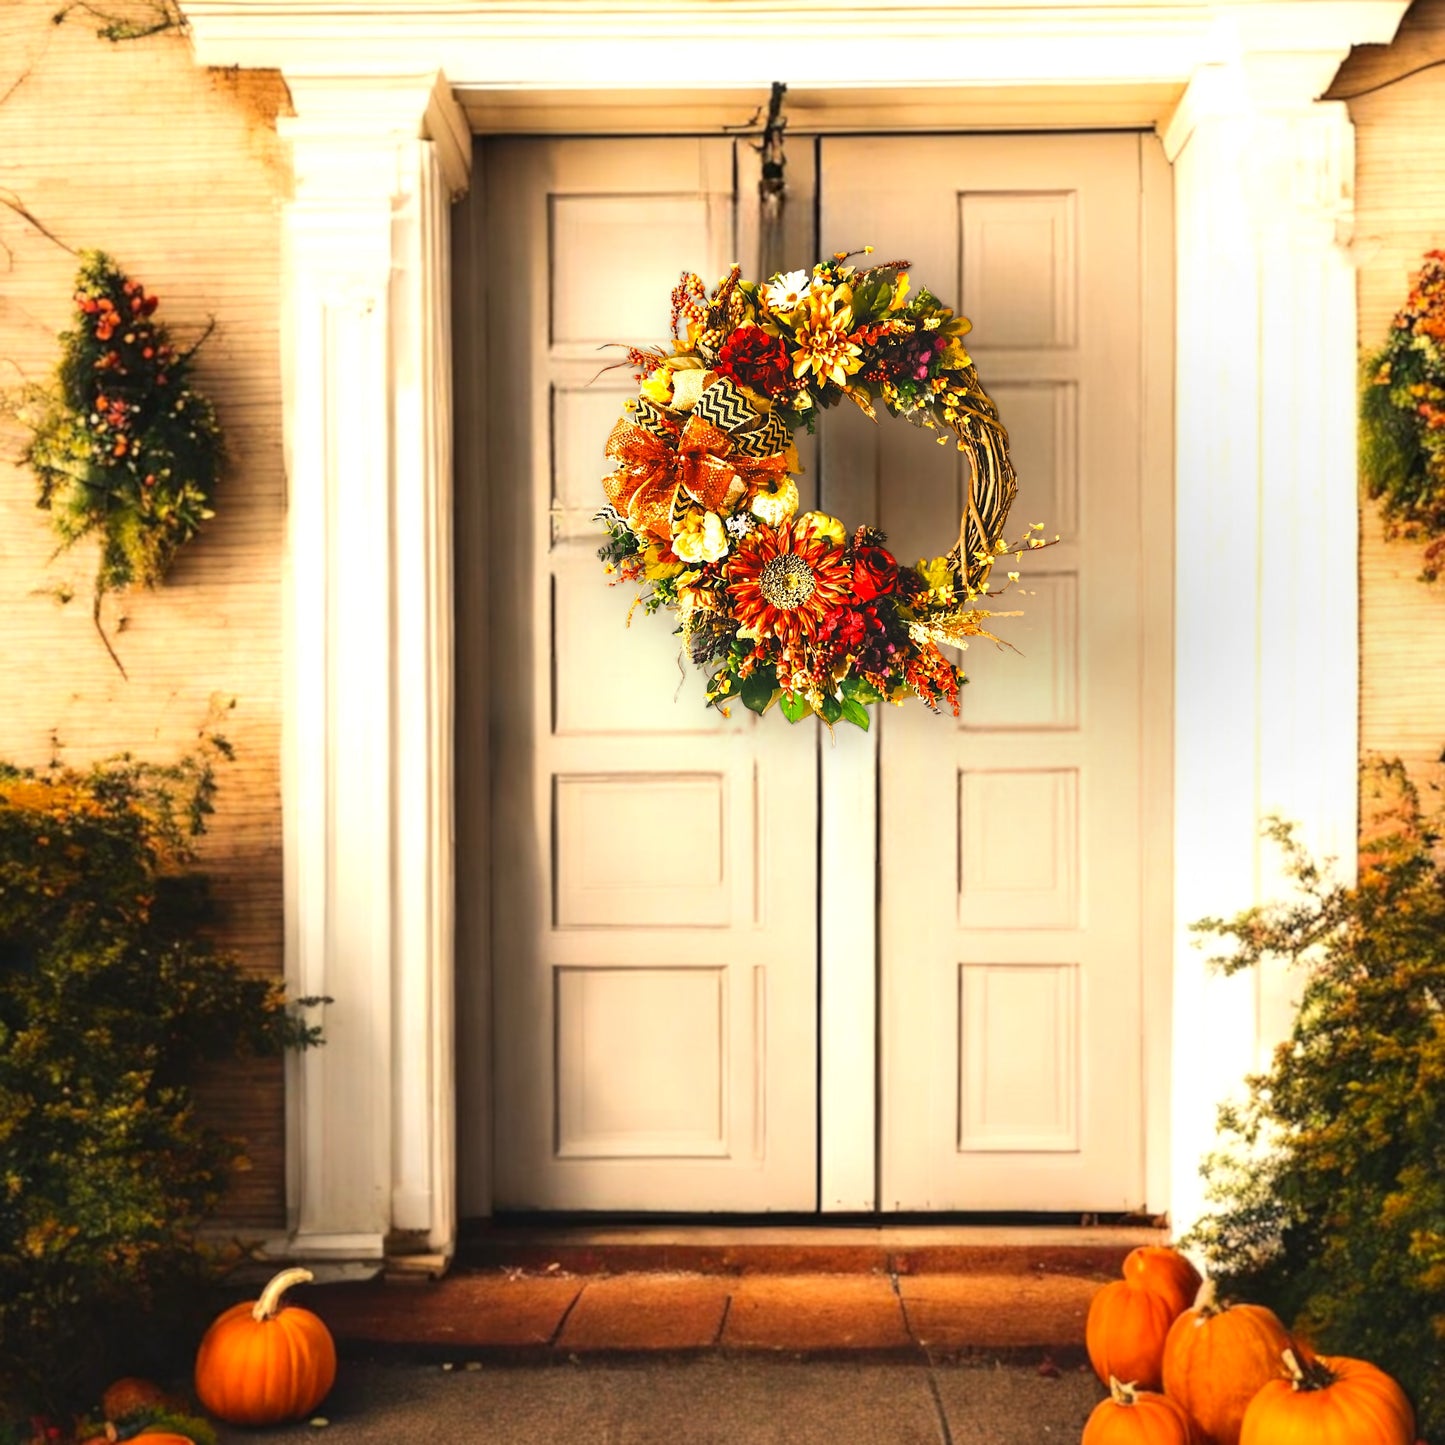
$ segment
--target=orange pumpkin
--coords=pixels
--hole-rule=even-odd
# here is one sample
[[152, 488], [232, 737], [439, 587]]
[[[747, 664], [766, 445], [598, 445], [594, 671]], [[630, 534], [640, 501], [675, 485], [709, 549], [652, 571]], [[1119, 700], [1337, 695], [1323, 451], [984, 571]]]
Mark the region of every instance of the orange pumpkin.
[[1368, 1362], [1341, 1357], [1314, 1359], [1301, 1364], [1292, 1350], [1282, 1352], [1288, 1377], [1272, 1380], [1260, 1389], [1245, 1412], [1239, 1445], [1414, 1445], [1415, 1423], [1412, 1407], [1398, 1383]]
[[302, 1418], [316, 1408], [332, 1387], [336, 1372], [336, 1352], [329, 1329], [313, 1312], [281, 1302], [287, 1288], [314, 1278], [306, 1269], [287, 1269], [274, 1276], [256, 1301], [239, 1304], [223, 1312], [211, 1325], [200, 1344], [195, 1366], [195, 1391], [207, 1410], [229, 1423], [252, 1426], [273, 1424]]
[[1123, 1262], [1123, 1277], [1138, 1286], [1154, 1290], [1169, 1299], [1175, 1318], [1192, 1304], [1202, 1283], [1202, 1278], [1192, 1263], [1175, 1249], [1165, 1246], [1141, 1246], [1132, 1251]]
[[1092, 1298], [1086, 1322], [1086, 1347], [1092, 1364], [1101, 1381], [1108, 1382], [1110, 1376], [1157, 1391], [1162, 1381], [1161, 1365], [1165, 1341], [1175, 1316], [1166, 1297], [1122, 1279], [1103, 1286]]
[[105, 1418], [109, 1420], [120, 1420], [141, 1410], [164, 1404], [165, 1392], [154, 1382], [138, 1377], [123, 1377], [113, 1382], [104, 1392], [101, 1403]]
[[1080, 1445], [1198, 1445], [1199, 1437], [1193, 1422], [1179, 1405], [1161, 1394], [1139, 1390], [1133, 1384], [1121, 1384], [1117, 1378], [1110, 1378], [1110, 1397], [1096, 1406], [1084, 1428]]
[[196, 1445], [192, 1438], [162, 1427], [147, 1427], [139, 1432], [131, 1439], [148, 1441], [148, 1445]]
[[1267, 1383], [1281, 1377], [1281, 1355], [1291, 1342], [1286, 1329], [1275, 1314], [1266, 1307], [1249, 1304], [1230, 1304], [1218, 1301], [1213, 1280], [1203, 1282], [1194, 1306], [1176, 1318], [1169, 1332], [1163, 1354], [1163, 1390], [1193, 1418], [1211, 1445], [1239, 1445], [1241, 1426], [1247, 1408], [1256, 1393]]

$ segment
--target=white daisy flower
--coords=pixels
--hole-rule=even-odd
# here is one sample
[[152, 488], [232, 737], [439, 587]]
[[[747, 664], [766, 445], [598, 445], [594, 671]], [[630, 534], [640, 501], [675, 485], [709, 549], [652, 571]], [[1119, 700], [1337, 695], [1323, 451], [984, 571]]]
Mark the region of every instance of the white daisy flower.
[[787, 313], [796, 308], [810, 289], [811, 277], [807, 271], [797, 270], [778, 276], [766, 286], [765, 298], [770, 309], [776, 313]]

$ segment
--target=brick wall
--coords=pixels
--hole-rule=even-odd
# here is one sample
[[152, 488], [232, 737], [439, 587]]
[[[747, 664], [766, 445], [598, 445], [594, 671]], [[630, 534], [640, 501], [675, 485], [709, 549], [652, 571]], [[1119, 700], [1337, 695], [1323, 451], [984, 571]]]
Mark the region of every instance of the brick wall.
[[[290, 174], [274, 125], [287, 93], [274, 74], [209, 72], [194, 66], [188, 41], [176, 32], [117, 44], [102, 40], [79, 8], [57, 26], [55, 0], [7, 0], [0, 13], [0, 195], [15, 197], [68, 247], [104, 249], [161, 298], [158, 316], [183, 343], [214, 317], [215, 331], [198, 354], [194, 381], [215, 402], [232, 457], [209, 530], [182, 552], [166, 586], [108, 606], [107, 615], [130, 681], [121, 678], [92, 630], [89, 601], [95, 552], [82, 546], [55, 560], [47, 515], [35, 509], [33, 475], [13, 465], [26, 434], [9, 422], [0, 440], [0, 755], [21, 765], [45, 762], [55, 732], [76, 764], [124, 750], [155, 760], [171, 760], [191, 745], [215, 694], [236, 699], [223, 729], [236, 747], [236, 762], [222, 769], [217, 811], [202, 852], [223, 906], [222, 944], [260, 973], [280, 972], [282, 937], [279, 778], [281, 590], [284, 502], [278, 349], [279, 211]], [[0, 385], [46, 378], [56, 356], [56, 333], [69, 323], [75, 259], [4, 206], [0, 209]], [[275, 1227], [284, 1222], [281, 1068], [268, 1062], [229, 1072], [210, 1091], [214, 1119], [248, 1138], [254, 1167], [240, 1178], [226, 1214], [236, 1224]], [[67, 581], [77, 600], [62, 607], [45, 590]]]

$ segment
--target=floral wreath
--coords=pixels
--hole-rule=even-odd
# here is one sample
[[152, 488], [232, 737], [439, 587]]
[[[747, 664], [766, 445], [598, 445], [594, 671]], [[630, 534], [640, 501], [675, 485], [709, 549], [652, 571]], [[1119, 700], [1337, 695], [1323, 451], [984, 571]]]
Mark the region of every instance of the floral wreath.
[[212, 501], [224, 455], [224, 443], [213, 405], [189, 381], [194, 355], [210, 331], [184, 351], [176, 348], [165, 325], [153, 318], [159, 301], [103, 251], [84, 251], [75, 281], [73, 327], [60, 335], [62, 353], [51, 384], [24, 387], [15, 411], [33, 434], [20, 459], [39, 479], [37, 506], [49, 513], [62, 550], [94, 534], [101, 540], [92, 611], [97, 630], [117, 668], [126, 672], [99, 620], [103, 595], [162, 582], [178, 551], [213, 516]]
[[1445, 568], [1445, 251], [1427, 251], [1420, 269], [1413, 277], [1406, 303], [1393, 319], [1385, 346], [1365, 360], [1360, 433], [1361, 468], [1368, 496], [1380, 500], [1387, 538], [1432, 539], [1424, 551], [1422, 580], [1434, 582]]
[[[939, 645], [966, 646], [993, 613], [978, 605], [997, 555], [1047, 545], [1036, 523], [1017, 544], [1004, 541], [1003, 527], [1017, 488], [1004, 429], [962, 342], [971, 325], [923, 287], [911, 293], [906, 261], [857, 269], [839, 252], [811, 269], [776, 275], [764, 285], [743, 280], [736, 265], [709, 294], [701, 278], [687, 272], [672, 293], [673, 349], [627, 349], [641, 386], [606, 443], [615, 468], [602, 482], [609, 503], [599, 515], [611, 537], [598, 552], [613, 578], [643, 583], [642, 606], [676, 612], [685, 653], [708, 674], [707, 699], [726, 713], [733, 697], [758, 714], [776, 702], [791, 723], [815, 713], [830, 725], [842, 720], [867, 728], [869, 704], [918, 695], [936, 712], [945, 702], [957, 716], [963, 675]], [[865, 525], [850, 534], [841, 521], [818, 511], [800, 515], [794, 430], [845, 396], [876, 421], [875, 404], [926, 429], [951, 431], [970, 460], [971, 478], [958, 537], [948, 554], [907, 567], [886, 550], [884, 533]]]

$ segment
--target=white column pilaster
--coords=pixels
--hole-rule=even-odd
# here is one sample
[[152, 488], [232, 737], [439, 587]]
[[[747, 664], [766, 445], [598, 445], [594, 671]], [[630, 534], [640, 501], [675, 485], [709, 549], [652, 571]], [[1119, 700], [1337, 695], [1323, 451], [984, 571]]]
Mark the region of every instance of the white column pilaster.
[[452, 1048], [451, 457], [448, 208], [467, 173], [466, 133], [440, 77], [309, 81], [288, 75], [298, 115], [281, 123], [295, 153], [296, 193], [287, 211], [287, 317], [283, 361], [287, 378], [288, 503], [287, 692], [283, 746], [287, 978], [294, 992], [332, 996], [324, 1014], [325, 1046], [292, 1060], [288, 1092], [288, 1253], [300, 1256], [377, 1257], [396, 1243], [445, 1252], [454, 1240], [453, 1052]]
[[1356, 821], [1356, 492], [1354, 412], [1355, 298], [1347, 251], [1352, 214], [1353, 134], [1343, 105], [1313, 102], [1342, 58], [1340, 54], [1249, 55], [1198, 70], [1163, 139], [1175, 169], [1177, 256], [1175, 918], [1172, 1211], [1176, 1228], [1187, 1227], [1202, 1206], [1199, 1160], [1214, 1146], [1217, 1110], [1288, 1030], [1296, 983], [1279, 969], [1225, 979], [1206, 968], [1217, 943], [1199, 943], [1189, 928], [1196, 920], [1289, 896], [1279, 851], [1260, 834], [1271, 815], [1295, 822], [1306, 848], [1351, 863]]

